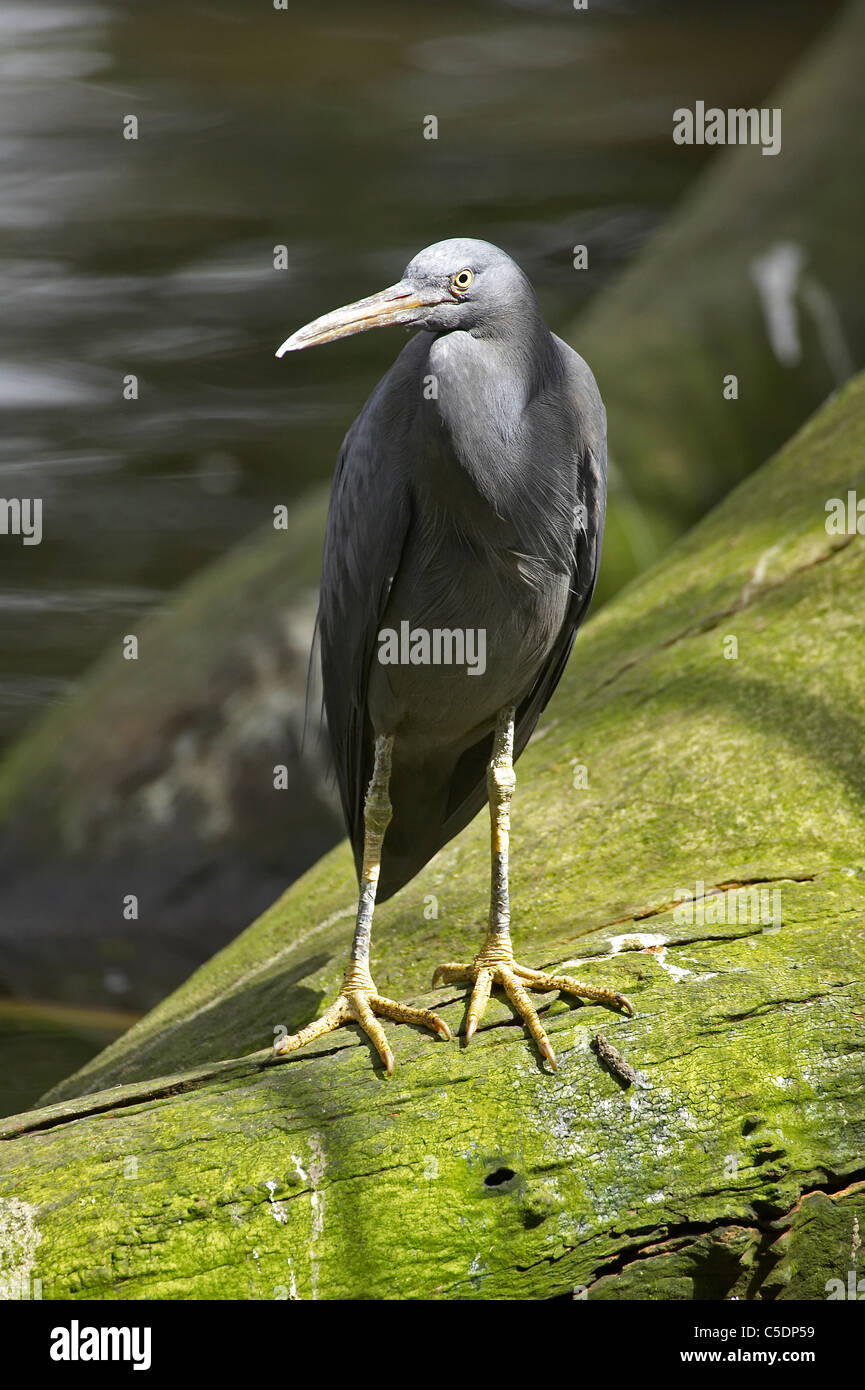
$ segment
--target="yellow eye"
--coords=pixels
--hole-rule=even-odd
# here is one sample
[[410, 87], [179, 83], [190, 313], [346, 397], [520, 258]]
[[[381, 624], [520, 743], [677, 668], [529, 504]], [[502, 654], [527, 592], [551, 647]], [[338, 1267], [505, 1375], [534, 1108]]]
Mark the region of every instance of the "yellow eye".
[[451, 277], [451, 287], [454, 291], [459, 292], [465, 291], [472, 284], [474, 277], [473, 273], [470, 269], [466, 268], [455, 274]]

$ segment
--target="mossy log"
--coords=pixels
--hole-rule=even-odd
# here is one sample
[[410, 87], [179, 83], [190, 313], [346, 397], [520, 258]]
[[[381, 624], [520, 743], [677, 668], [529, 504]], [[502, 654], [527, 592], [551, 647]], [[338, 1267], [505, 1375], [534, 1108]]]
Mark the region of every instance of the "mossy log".
[[[387, 1080], [363, 1036], [348, 1027], [280, 1063], [269, 1056], [275, 1030], [305, 1023], [339, 986], [354, 901], [350, 855], [343, 844], [294, 885], [275, 906], [121, 1039], [53, 1092], [42, 1108], [3, 1122], [0, 1149], [0, 1268], [7, 1278], [41, 1279], [43, 1298], [550, 1298], [820, 1298], [859, 1268], [865, 1211], [865, 653], [862, 623], [865, 538], [827, 533], [825, 500], [865, 488], [865, 379], [860, 377], [648, 574], [588, 623], [548, 713], [517, 768], [512, 875], [515, 943], [525, 964], [564, 967], [631, 996], [633, 1019], [557, 997], [544, 1012], [560, 1071], [549, 1074], [503, 1000], [494, 1000], [470, 1048], [389, 1024], [398, 1069]], [[461, 987], [422, 992], [435, 964], [473, 951], [486, 914], [488, 830], [482, 816], [377, 914], [372, 965], [381, 991], [435, 1005], [457, 1032], [466, 1006]], [[593, 1046], [599, 1031], [637, 1073], [630, 1085], [606, 1066]], [[698, 883], [720, 894], [689, 911]]]

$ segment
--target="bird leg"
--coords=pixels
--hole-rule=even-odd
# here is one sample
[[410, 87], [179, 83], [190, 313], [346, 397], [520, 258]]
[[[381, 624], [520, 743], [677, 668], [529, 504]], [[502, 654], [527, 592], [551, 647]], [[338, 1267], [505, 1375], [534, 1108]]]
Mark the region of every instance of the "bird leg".
[[500, 711], [496, 724], [492, 755], [487, 770], [487, 784], [491, 818], [491, 897], [488, 927], [483, 946], [471, 964], [449, 963], [438, 967], [433, 978], [433, 985], [469, 979], [473, 985], [466, 1021], [466, 1045], [470, 1042], [487, 1005], [493, 983], [501, 985], [514, 1008], [535, 1040], [541, 1053], [556, 1071], [555, 1055], [526, 987], [541, 992], [559, 990], [621, 1008], [632, 1014], [633, 1010], [628, 1000], [617, 992], [582, 983], [567, 976], [550, 974], [520, 966], [514, 960], [510, 931], [508, 868], [510, 805], [516, 782], [513, 766], [515, 708], [511, 706]]
[[379, 995], [370, 973], [369, 964], [372, 921], [380, 870], [383, 841], [392, 813], [389, 791], [393, 736], [380, 736], [376, 739], [374, 768], [364, 804], [365, 839], [361, 879], [355, 930], [350, 959], [342, 987], [336, 999], [321, 1016], [295, 1034], [283, 1037], [274, 1047], [274, 1055], [285, 1055], [346, 1023], [357, 1022], [374, 1044], [389, 1075], [393, 1072], [394, 1058], [377, 1016], [428, 1027], [449, 1040], [452, 1036], [447, 1024], [433, 1012], [410, 1007]]

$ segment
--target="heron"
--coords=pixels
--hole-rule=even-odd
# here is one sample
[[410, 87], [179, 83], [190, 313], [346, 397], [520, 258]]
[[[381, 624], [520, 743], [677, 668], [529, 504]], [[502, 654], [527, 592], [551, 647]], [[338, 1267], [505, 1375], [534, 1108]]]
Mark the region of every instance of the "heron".
[[[374, 390], [344, 439], [337, 461], [327, 519], [317, 625], [327, 729], [358, 880], [357, 914], [349, 960], [340, 994], [320, 1017], [274, 1046], [282, 1056], [349, 1022], [361, 1025], [391, 1075], [395, 1061], [380, 1019], [415, 1024], [450, 1040], [448, 1024], [432, 1010], [411, 1007], [378, 994], [369, 968], [373, 909], [398, 891], [488, 803], [491, 817], [491, 893], [486, 935], [473, 961], [440, 964], [432, 985], [464, 981], [471, 985], [464, 1039], [470, 1043], [495, 985], [500, 985], [553, 1071], [557, 1060], [529, 992], [561, 991], [632, 1013], [629, 1000], [615, 991], [516, 963], [510, 932], [509, 867], [510, 807], [516, 783], [514, 768], [562, 674], [578, 629], [587, 614], [598, 574], [606, 505], [606, 415], [597, 384], [586, 362], [548, 328], [530, 281], [510, 255], [482, 239], [453, 238], [428, 246], [411, 260], [397, 284], [315, 319], [282, 342], [277, 357], [387, 325], [417, 329]], [[460, 662], [459, 636], [483, 634], [484, 662]], [[431, 658], [433, 635], [446, 633], [452, 645], [441, 660]], [[385, 661], [382, 634], [400, 634], [397, 656]]]

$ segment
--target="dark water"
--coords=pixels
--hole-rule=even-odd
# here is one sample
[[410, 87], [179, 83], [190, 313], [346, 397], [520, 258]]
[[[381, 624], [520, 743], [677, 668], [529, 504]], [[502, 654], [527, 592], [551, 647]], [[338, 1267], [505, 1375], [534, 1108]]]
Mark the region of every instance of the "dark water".
[[[599, 3], [577, 13], [571, 3], [293, 4], [280, 13], [267, 0], [45, 1], [6, 4], [0, 23], [0, 497], [42, 497], [44, 540], [37, 547], [0, 535], [0, 742], [9, 740], [142, 613], [331, 468], [341, 434], [400, 344], [384, 333], [278, 364], [272, 352], [289, 331], [314, 315], [395, 280], [416, 249], [451, 234], [484, 236], [509, 248], [535, 281], [551, 326], [561, 330], [665, 217], [707, 153], [671, 145], [672, 109], [700, 98], [724, 105], [757, 103], [833, 14], [833, 4]], [[590, 270], [574, 273], [570, 248], [581, 241], [591, 246]], [[121, 383], [128, 372], [139, 377], [139, 400], [124, 402]], [[137, 141], [122, 138], [122, 119], [132, 113], [140, 122]], [[437, 115], [439, 139], [423, 139], [423, 120]], [[287, 270], [272, 267], [276, 244], [287, 246]]]

